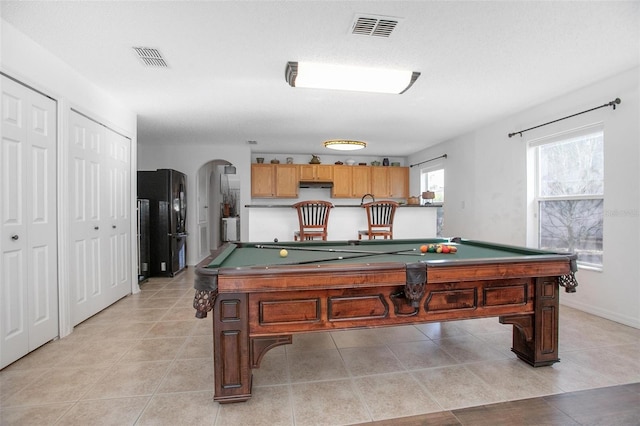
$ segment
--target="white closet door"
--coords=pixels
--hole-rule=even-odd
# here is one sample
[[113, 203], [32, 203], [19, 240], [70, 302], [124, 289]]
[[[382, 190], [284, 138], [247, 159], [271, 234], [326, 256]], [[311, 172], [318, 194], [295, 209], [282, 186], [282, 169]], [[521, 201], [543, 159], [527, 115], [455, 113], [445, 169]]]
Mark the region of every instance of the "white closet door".
[[106, 185], [108, 193], [103, 208], [108, 234], [108, 255], [103, 258], [107, 262], [103, 268], [106, 274], [109, 299], [113, 301], [120, 299], [129, 293], [131, 289], [130, 278], [131, 262], [130, 243], [131, 239], [130, 232], [130, 216], [129, 193], [130, 174], [129, 170], [130, 156], [130, 140], [114, 132], [107, 130], [106, 135], [107, 150], [105, 159]]
[[0, 246], [1, 295], [0, 300], [0, 328], [1, 332], [0, 369], [30, 352], [58, 335], [57, 227], [56, 200], [56, 102], [4, 76], [0, 76], [1, 94], [2, 138], [0, 156], [1, 171]]
[[76, 325], [96, 313], [97, 302], [104, 294], [101, 257], [103, 256], [101, 243], [104, 230], [100, 231], [101, 219], [100, 203], [102, 198], [101, 171], [100, 159], [104, 143], [102, 129], [93, 122], [72, 111], [70, 115], [69, 169], [70, 227], [70, 284], [72, 324]]
[[72, 110], [70, 114], [70, 196], [71, 212], [70, 217], [71, 251], [70, 285], [72, 325], [76, 325], [110, 305], [130, 292], [131, 287], [130, 218], [129, 194], [130, 188], [129, 164], [130, 160], [130, 141], [98, 123]]

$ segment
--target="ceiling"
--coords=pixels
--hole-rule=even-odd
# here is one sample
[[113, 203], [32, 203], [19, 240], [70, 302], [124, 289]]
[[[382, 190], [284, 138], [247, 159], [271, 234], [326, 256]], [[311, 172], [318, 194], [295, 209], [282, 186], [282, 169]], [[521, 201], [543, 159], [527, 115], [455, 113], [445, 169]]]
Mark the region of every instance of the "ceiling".
[[[405, 156], [639, 65], [640, 49], [640, 2], [546, 1], [541, 2], [499, 1], [108, 1], [1, 1], [1, 17], [138, 113], [138, 143], [197, 143], [246, 145], [250, 141], [258, 141], [251, 148], [254, 152], [304, 154], [320, 151], [322, 140], [338, 138], [360, 139], [370, 143], [363, 155]], [[291, 88], [284, 79], [287, 61], [311, 61], [419, 71], [422, 75], [406, 93], [397, 95]], [[359, 14], [395, 17], [399, 23], [389, 38], [351, 35], [351, 24]], [[132, 49], [135, 45], [159, 49], [169, 68], [145, 68]]]

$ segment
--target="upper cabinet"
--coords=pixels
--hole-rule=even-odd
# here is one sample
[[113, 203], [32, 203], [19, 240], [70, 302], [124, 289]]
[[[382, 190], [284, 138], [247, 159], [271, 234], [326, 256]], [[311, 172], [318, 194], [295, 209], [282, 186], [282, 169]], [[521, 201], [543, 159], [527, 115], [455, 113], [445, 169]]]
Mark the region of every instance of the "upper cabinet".
[[407, 167], [371, 167], [371, 183], [372, 194], [377, 198], [407, 198], [409, 195], [409, 171]]
[[333, 182], [333, 174], [334, 166], [330, 165], [314, 164], [299, 165], [299, 180], [305, 182], [317, 181], [320, 182]]
[[252, 198], [297, 198], [299, 185], [297, 166], [290, 164], [277, 165], [273, 164], [252, 164], [251, 182], [252, 194]]
[[334, 167], [334, 178], [332, 192], [332, 197], [337, 198], [360, 198], [366, 194], [371, 193], [371, 176], [370, 171], [371, 167], [367, 166], [343, 166], [339, 165]]
[[387, 169], [389, 173], [390, 198], [405, 198], [409, 197], [409, 167], [390, 167], [385, 169]]
[[275, 197], [292, 198], [298, 198], [299, 183], [298, 172], [298, 167], [292, 164], [285, 164], [281, 165], [275, 165]]
[[371, 167], [371, 193], [377, 198], [385, 198], [390, 197], [390, 188], [389, 167], [381, 167]]
[[407, 167], [359, 166], [312, 164], [295, 165], [291, 164], [252, 164], [252, 173], [251, 177], [252, 187], [252, 198], [298, 198], [299, 182], [333, 182], [331, 197], [336, 198], [360, 198], [366, 194], [372, 194], [377, 198], [407, 198], [409, 194], [409, 172]]

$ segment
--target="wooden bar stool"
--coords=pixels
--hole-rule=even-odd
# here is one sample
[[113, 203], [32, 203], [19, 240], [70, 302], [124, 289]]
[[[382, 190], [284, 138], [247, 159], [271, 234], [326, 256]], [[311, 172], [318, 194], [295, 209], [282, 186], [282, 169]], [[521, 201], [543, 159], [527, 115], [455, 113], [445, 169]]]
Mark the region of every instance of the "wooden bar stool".
[[358, 230], [358, 239], [362, 239], [362, 236], [368, 236], [368, 239], [375, 239], [376, 236], [393, 239], [393, 223], [395, 212], [398, 206], [397, 202], [389, 200], [382, 200], [363, 204], [362, 207], [366, 209], [368, 226], [368, 230]]
[[323, 240], [327, 240], [327, 228], [330, 210], [334, 207], [332, 203], [320, 200], [310, 200], [296, 203], [292, 207], [297, 209], [299, 224], [299, 230], [294, 232], [294, 241], [312, 240], [319, 238]]

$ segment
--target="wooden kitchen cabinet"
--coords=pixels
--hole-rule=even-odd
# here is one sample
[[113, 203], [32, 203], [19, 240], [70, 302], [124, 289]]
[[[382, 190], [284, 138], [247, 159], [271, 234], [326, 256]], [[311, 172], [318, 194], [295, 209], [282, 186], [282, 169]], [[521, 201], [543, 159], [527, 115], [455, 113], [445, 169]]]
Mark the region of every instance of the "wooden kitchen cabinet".
[[371, 176], [370, 171], [371, 167], [367, 166], [339, 166], [334, 166], [334, 177], [333, 182], [332, 197], [337, 198], [360, 198], [371, 191]]
[[373, 166], [371, 169], [371, 193], [377, 198], [385, 198], [390, 197], [390, 186], [389, 171], [389, 167]]
[[389, 175], [389, 182], [390, 198], [409, 198], [409, 167], [388, 167]]
[[332, 197], [337, 198], [360, 198], [365, 194], [372, 193], [377, 199], [384, 198], [393, 198], [400, 199], [409, 197], [409, 167], [403, 167], [328, 165], [318, 164], [305, 164], [301, 165], [285, 164], [252, 164], [251, 183], [251, 192], [252, 198], [298, 198], [299, 182], [333, 182]]
[[298, 168], [292, 164], [252, 164], [251, 173], [251, 194], [253, 198], [297, 198], [299, 185], [298, 174]]
[[409, 191], [409, 173], [407, 167], [374, 167], [371, 168], [371, 193], [377, 198], [407, 198]]
[[305, 182], [315, 181], [322, 182], [329, 182], [333, 181], [333, 175], [334, 165], [309, 164], [299, 165], [299, 180]]

